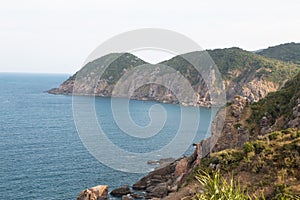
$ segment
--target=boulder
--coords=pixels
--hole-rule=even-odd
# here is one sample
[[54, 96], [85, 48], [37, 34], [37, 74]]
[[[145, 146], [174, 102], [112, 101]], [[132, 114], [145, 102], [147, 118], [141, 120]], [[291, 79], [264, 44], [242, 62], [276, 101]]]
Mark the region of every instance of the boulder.
[[108, 186], [106, 185], [99, 185], [82, 191], [79, 194], [77, 198], [77, 200], [107, 200], [108, 198]]
[[146, 176], [139, 180], [137, 183], [133, 184], [133, 189], [136, 190], [144, 190], [151, 186], [158, 184], [164, 181], [166, 181], [171, 177], [175, 170], [176, 164], [177, 163], [172, 163], [157, 169], [156, 170], [151, 172]]
[[147, 194], [145, 196], [146, 200], [148, 198], [162, 198], [168, 195], [168, 188], [166, 183], [161, 183], [157, 185], [156, 186], [147, 188]]
[[129, 195], [123, 195], [122, 198], [122, 200], [133, 200], [133, 198]]
[[185, 157], [180, 160], [178, 162], [175, 168], [175, 173], [174, 171], [175, 176], [179, 176], [186, 173], [188, 169], [187, 170], [188, 166], [188, 159]]
[[131, 194], [131, 189], [130, 191], [129, 185], [126, 185], [122, 186], [119, 188], [112, 190], [110, 193], [112, 196], [121, 197], [124, 195]]
[[135, 199], [143, 199], [143, 195], [134, 193], [132, 193], [131, 196], [132, 197]]

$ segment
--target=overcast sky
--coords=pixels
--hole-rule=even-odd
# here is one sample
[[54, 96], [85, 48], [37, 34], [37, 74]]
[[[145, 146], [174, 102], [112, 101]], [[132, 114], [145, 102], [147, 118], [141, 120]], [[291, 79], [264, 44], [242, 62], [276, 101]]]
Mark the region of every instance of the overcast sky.
[[162, 28], [172, 30], [183, 34], [194, 40], [205, 49], [221, 48], [237, 46], [247, 50], [255, 50], [287, 42], [300, 42], [300, 0], [274, 0], [270, 1], [256, 0], [243, 1], [239, 0], [208, 0], [204, 1], [198, 0], [183, 0], [179, 1], [173, 0], [95, 0], [9, 0], [5, 1], [0, 0], [0, 72], [73, 73], [79, 69], [86, 58], [100, 44], [111, 37], [126, 31], [141, 28]]

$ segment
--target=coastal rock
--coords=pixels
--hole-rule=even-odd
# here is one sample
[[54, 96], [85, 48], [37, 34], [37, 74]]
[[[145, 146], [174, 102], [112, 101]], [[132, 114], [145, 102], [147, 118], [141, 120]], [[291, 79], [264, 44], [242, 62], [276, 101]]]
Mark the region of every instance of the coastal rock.
[[[157, 184], [161, 182], [167, 181], [174, 172], [175, 171], [176, 163], [177, 162], [174, 162], [170, 164], [157, 169], [151, 172], [146, 176], [139, 180], [137, 183], [133, 184], [133, 189], [136, 190], [146, 190], [149, 185], [154, 185], [155, 183]], [[160, 178], [160, 182], [155, 180], [159, 180]]]
[[175, 176], [181, 176], [181, 175], [186, 173], [188, 169], [187, 170], [188, 165], [188, 161], [186, 157], [185, 157], [181, 159], [177, 164], [175, 168], [175, 173], [174, 171]]
[[151, 187], [147, 188], [147, 195], [146, 193], [145, 198], [154, 198], [152, 197], [158, 198], [162, 198], [166, 196], [167, 196], [168, 192], [168, 188], [166, 183], [161, 183], [155, 186], [156, 187]]
[[143, 195], [134, 193], [133, 192], [130, 196], [134, 198], [135, 199], [143, 199]]
[[122, 198], [122, 200], [133, 200], [133, 198], [129, 195], [123, 195]]
[[166, 196], [170, 193], [178, 191], [178, 185], [183, 184], [186, 179], [186, 175], [191, 172], [198, 161], [198, 151], [199, 145], [197, 145], [195, 152], [191, 156], [178, 159], [171, 163], [157, 169], [151, 172], [146, 176], [141, 179], [133, 185], [133, 189], [138, 190], [142, 190], [146, 192], [145, 198], [148, 199], [158, 198], [162, 198]]
[[113, 190], [109, 193], [113, 196], [120, 197], [124, 195], [131, 194], [131, 191], [129, 185], [125, 185], [123, 186], [122, 186], [119, 188]]
[[106, 185], [99, 185], [94, 187], [81, 191], [77, 198], [77, 200], [107, 200], [108, 198], [108, 186]]
[[164, 159], [156, 160], [151, 160], [147, 161], [147, 164], [152, 165], [157, 165], [164, 166], [171, 163], [175, 161], [175, 159], [173, 158], [162, 158]]
[[[167, 65], [174, 70], [166, 72], [158, 66], [150, 65], [143, 70], [134, 72], [134, 77], [129, 75], [134, 68], [141, 65], [148, 65], [146, 62], [129, 53], [120, 54], [116, 53], [109, 54], [99, 58], [87, 64], [57, 88], [49, 90], [48, 93], [54, 94], [83, 95], [92, 95], [104, 97], [127, 97], [139, 100], [150, 100], [168, 103], [180, 103], [187, 106], [202, 106], [209, 107], [213, 106], [217, 99], [210, 95], [214, 93], [220, 94], [225, 91], [227, 100], [232, 100], [237, 94], [246, 97], [251, 102], [255, 102], [263, 98], [269, 93], [280, 89], [291, 76], [296, 74], [298, 70], [294, 65], [286, 63], [278, 63], [270, 59], [253, 56], [253, 52], [247, 52], [238, 48], [231, 48], [229, 49], [221, 49], [209, 51], [212, 59], [216, 60], [216, 64], [222, 74], [223, 81], [218, 75], [213, 67], [207, 66], [207, 70], [199, 72], [187, 61], [180, 56], [176, 56], [159, 64]], [[181, 78], [189, 81], [194, 92], [195, 97], [184, 99], [187, 95], [182, 92], [173, 93], [172, 91], [180, 91], [187, 88], [180, 88], [183, 82]], [[124, 91], [116, 89], [116, 84], [123, 76], [122, 85], [128, 88], [133, 91]], [[199, 52], [191, 52], [183, 57], [188, 57], [196, 61], [199, 56]], [[278, 77], [278, 70], [289, 70], [289, 73], [282, 73], [282, 76]], [[219, 79], [221, 81], [218, 88], [210, 87], [218, 83]], [[102, 74], [103, 70], [110, 68]], [[146, 82], [151, 82], [151, 84], [143, 84]]]
[[228, 148], [232, 148], [241, 147], [249, 138], [250, 133], [244, 126], [242, 118], [245, 115], [249, 115], [250, 111], [246, 108], [250, 101], [246, 98], [241, 96], [235, 96], [230, 106], [226, 107], [226, 116], [223, 126], [217, 128], [219, 119], [218, 114], [212, 124], [212, 135], [216, 136], [217, 141], [215, 146], [213, 147], [212, 152], [220, 151]]

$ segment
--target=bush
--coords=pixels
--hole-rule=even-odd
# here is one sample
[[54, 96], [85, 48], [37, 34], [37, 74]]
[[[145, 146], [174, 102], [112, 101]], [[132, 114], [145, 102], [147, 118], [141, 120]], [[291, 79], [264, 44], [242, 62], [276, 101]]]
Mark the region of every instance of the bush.
[[253, 145], [255, 149], [255, 153], [258, 154], [262, 152], [266, 147], [266, 146], [265, 142], [257, 140], [257, 141], [254, 142]]
[[274, 140], [279, 138], [280, 137], [282, 133], [278, 131], [276, 131], [272, 133], [268, 136], [270, 140]]
[[251, 198], [247, 193], [239, 184], [234, 182], [232, 178], [227, 183], [226, 179], [221, 176], [219, 171], [213, 172], [212, 175], [204, 171], [200, 171], [196, 176], [196, 178], [202, 186], [203, 188], [203, 192], [196, 194], [196, 199], [199, 200], [230, 200], [251, 200]]
[[254, 152], [255, 149], [252, 143], [248, 142], [247, 142], [243, 145], [243, 149], [244, 153], [249, 154], [247, 153]]

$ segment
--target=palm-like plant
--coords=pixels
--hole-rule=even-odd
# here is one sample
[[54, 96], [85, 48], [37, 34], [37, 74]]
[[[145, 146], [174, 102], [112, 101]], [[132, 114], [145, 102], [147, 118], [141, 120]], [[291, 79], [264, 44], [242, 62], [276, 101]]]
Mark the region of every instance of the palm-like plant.
[[242, 189], [240, 185], [234, 183], [233, 179], [230, 179], [229, 184], [226, 179], [222, 177], [221, 176], [219, 171], [213, 172], [211, 176], [209, 173], [204, 171], [200, 171], [196, 176], [196, 178], [202, 186], [203, 190], [203, 191], [197, 194], [196, 197], [197, 200], [247, 200], [251, 200], [251, 198], [244, 189]]

